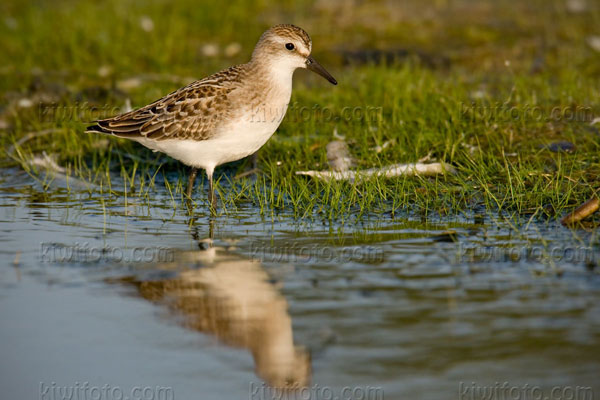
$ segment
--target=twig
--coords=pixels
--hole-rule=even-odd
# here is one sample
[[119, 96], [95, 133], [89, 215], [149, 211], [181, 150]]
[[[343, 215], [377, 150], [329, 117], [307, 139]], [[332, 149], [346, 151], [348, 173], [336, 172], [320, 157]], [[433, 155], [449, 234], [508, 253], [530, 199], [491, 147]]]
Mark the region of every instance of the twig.
[[571, 225], [576, 223], [582, 220], [592, 214], [596, 212], [600, 207], [600, 201], [598, 197], [594, 196], [569, 214], [561, 219], [561, 224], [566, 225]]

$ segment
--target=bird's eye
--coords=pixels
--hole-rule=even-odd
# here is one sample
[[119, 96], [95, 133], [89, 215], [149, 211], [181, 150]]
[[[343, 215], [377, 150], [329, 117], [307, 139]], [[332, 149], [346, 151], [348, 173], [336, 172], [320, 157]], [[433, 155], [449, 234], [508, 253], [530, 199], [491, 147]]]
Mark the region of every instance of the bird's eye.
[[287, 49], [291, 51], [294, 50], [295, 47], [293, 43], [288, 43], [285, 45], [286, 49]]

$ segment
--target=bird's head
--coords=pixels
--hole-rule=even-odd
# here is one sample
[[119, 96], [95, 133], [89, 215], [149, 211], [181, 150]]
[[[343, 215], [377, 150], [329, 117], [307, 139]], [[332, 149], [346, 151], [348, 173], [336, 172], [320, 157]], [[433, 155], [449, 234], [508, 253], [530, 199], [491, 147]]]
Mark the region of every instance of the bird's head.
[[272, 27], [262, 35], [255, 48], [252, 57], [253, 61], [258, 61], [262, 63], [266, 63], [278, 69], [288, 69], [293, 71], [298, 68], [306, 68], [320, 75], [336, 86], [337, 81], [317, 62], [311, 57], [312, 43], [310, 36], [301, 28], [290, 24], [280, 24]]

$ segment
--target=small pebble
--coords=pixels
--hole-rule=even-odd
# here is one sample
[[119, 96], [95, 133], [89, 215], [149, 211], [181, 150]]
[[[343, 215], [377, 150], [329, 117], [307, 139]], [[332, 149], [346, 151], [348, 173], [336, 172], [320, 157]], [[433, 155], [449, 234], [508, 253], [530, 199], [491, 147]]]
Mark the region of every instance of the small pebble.
[[130, 78], [118, 81], [116, 85], [118, 89], [125, 92], [136, 88], [142, 85], [142, 81], [140, 78], [136, 77], [131, 77], [133, 78]]
[[224, 50], [224, 53], [226, 57], [233, 57], [240, 53], [241, 49], [242, 51], [242, 46], [238, 43], [237, 42], [233, 42], [226, 46]]
[[590, 36], [587, 38], [587, 42], [590, 47], [594, 50], [598, 52], [600, 52], [600, 36]]
[[32, 100], [28, 98], [23, 98], [19, 100], [17, 104], [19, 108], [29, 108], [33, 106], [34, 104]]
[[113, 69], [110, 65], [103, 65], [98, 68], [98, 72], [97, 72], [100, 77], [105, 78], [109, 76], [112, 73]]
[[576, 150], [576, 146], [572, 143], [567, 141], [560, 141], [558, 142], [554, 142], [547, 146], [548, 149], [553, 152], [561, 152], [572, 153]]
[[217, 44], [213, 43], [209, 43], [202, 46], [202, 54], [207, 57], [214, 57], [218, 56], [219, 52], [219, 48]]
[[566, 8], [568, 12], [573, 13], [582, 13], [586, 11], [587, 11], [588, 7], [587, 1], [585, 0], [566, 0]]
[[148, 16], [141, 16], [139, 20], [140, 27], [146, 32], [150, 32], [154, 30], [154, 23], [152, 19]]
[[488, 97], [488, 93], [484, 90], [479, 89], [479, 90], [472, 91], [470, 95], [472, 99], [483, 99], [487, 97]]

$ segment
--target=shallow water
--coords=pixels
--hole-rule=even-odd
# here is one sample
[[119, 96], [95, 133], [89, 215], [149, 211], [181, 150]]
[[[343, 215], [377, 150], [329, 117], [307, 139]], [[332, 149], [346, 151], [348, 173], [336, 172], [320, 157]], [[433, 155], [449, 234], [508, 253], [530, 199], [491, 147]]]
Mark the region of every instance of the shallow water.
[[66, 191], [59, 186], [45, 190], [19, 170], [6, 170], [0, 179], [0, 251], [4, 262], [0, 272], [1, 361], [0, 380], [4, 399], [60, 398], [59, 388], [116, 387], [131, 398], [160, 398], [160, 388], [168, 388], [175, 399], [216, 399], [269, 398], [279, 395], [268, 386], [309, 385], [311, 398], [479, 398], [483, 390], [509, 390], [525, 398], [537, 398], [537, 389], [556, 398], [594, 398], [569, 396], [600, 396], [600, 269], [596, 265], [600, 251], [594, 232], [571, 232], [554, 222], [517, 225], [487, 216], [419, 219], [372, 216], [359, 223], [331, 224], [316, 221], [296, 221], [284, 214], [261, 216], [257, 208], [243, 204], [236, 212], [213, 219], [200, 204], [191, 218], [181, 207], [174, 211], [168, 193], [157, 186], [150, 205], [139, 199]]

